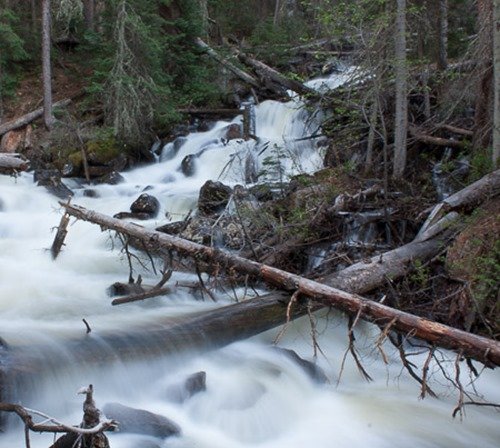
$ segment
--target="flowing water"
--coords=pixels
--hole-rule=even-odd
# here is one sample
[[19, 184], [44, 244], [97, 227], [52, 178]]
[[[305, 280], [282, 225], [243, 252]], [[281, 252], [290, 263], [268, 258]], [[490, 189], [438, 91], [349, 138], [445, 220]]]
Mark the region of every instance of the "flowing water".
[[[315, 382], [287, 356], [271, 347], [279, 329], [213, 351], [168, 348], [168, 355], [157, 355], [162, 342], [145, 336], [152, 330], [189, 315], [221, 305], [196, 300], [186, 292], [113, 308], [105, 291], [111, 283], [128, 280], [128, 261], [114, 248], [109, 234], [88, 223], [72, 222], [63, 252], [54, 262], [48, 251], [62, 212], [55, 198], [33, 183], [31, 173], [15, 178], [0, 175], [0, 336], [12, 353], [21, 352], [36, 368], [24, 370], [8, 398], [39, 410], [71, 425], [81, 422], [82, 396], [74, 393], [81, 387], [93, 383], [98, 407], [112, 401], [166, 415], [182, 427], [182, 436], [161, 440], [140, 435], [118, 434], [109, 435], [112, 448], [169, 447], [175, 448], [384, 447], [500, 447], [500, 414], [489, 408], [467, 408], [463, 421], [450, 417], [458, 395], [445, 379], [437, 365], [431, 365], [432, 383], [440, 398], [419, 400], [419, 385], [402, 370], [395, 350], [385, 346], [389, 364], [385, 365], [374, 343], [376, 332], [372, 325], [357, 324], [357, 343], [364, 366], [375, 381], [368, 383], [360, 375], [351, 357], [347, 357], [340, 381], [341, 364], [347, 344], [346, 320], [339, 314], [317, 315], [318, 341], [322, 351], [317, 360], [330, 381], [324, 385]], [[309, 119], [297, 99], [285, 104], [268, 101], [256, 107], [257, 141], [225, 140], [227, 122], [217, 122], [210, 131], [190, 134], [180, 146], [166, 145], [156, 164], [124, 173], [125, 182], [116, 186], [94, 186], [98, 198], [88, 198], [75, 182], [75, 203], [109, 214], [125, 211], [144, 189], [160, 200], [162, 209], [158, 218], [142, 224], [153, 227], [168, 220], [178, 220], [195, 207], [199, 188], [208, 179], [219, 179], [229, 184], [245, 183], [250, 164], [254, 179], [280, 181], [295, 173], [320, 168], [322, 159], [317, 139], [300, 140], [317, 132], [318, 117]], [[301, 319], [290, 325], [279, 346], [290, 348], [306, 359], [313, 359], [309, 320]], [[169, 399], [169, 389], [197, 370], [207, 372], [207, 390], [182, 403]], [[474, 386], [490, 401], [500, 402], [500, 377], [497, 371], [484, 371]], [[120, 357], [100, 336], [113, 333], [126, 344], [130, 334], [140, 327], [145, 339], [133, 338], [135, 353]], [[0, 434], [0, 448], [24, 447], [24, 432], [15, 417], [8, 420], [7, 432]], [[51, 445], [52, 436], [31, 434], [32, 447], [39, 448]], [[187, 178], [180, 170], [182, 159], [193, 154], [194, 174]], [[72, 341], [85, 339], [88, 352], [74, 351]], [[137, 266], [135, 274], [142, 273], [145, 282], [156, 282], [151, 273]], [[10, 362], [0, 347], [0, 368], [8, 369]], [[411, 360], [421, 367], [427, 354], [423, 353]], [[86, 336], [83, 318], [90, 324], [93, 332]], [[453, 362], [443, 367], [454, 377]], [[468, 377], [464, 374], [461, 382], [471, 390]], [[177, 280], [187, 275], [176, 273]]]

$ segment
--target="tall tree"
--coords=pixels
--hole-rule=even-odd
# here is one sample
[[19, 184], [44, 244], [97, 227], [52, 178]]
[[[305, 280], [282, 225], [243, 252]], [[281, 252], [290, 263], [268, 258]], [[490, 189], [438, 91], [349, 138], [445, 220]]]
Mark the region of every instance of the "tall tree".
[[83, 0], [83, 11], [85, 26], [87, 30], [91, 30], [91, 31], [95, 30], [95, 0]]
[[438, 23], [438, 68], [441, 70], [446, 70], [448, 63], [448, 53], [447, 49], [448, 45], [448, 0], [439, 0]]
[[494, 167], [500, 165], [500, 1], [495, 1], [493, 16], [493, 37], [494, 45], [493, 43], [494, 57], [494, 108], [493, 131], [493, 163]]
[[407, 116], [408, 112], [407, 97], [407, 72], [406, 49], [406, 0], [397, 0], [396, 21], [395, 46], [395, 88], [396, 94], [395, 117], [393, 174], [393, 178], [402, 178], [406, 165], [407, 141]]
[[52, 108], [52, 91], [51, 68], [51, 4], [50, 0], [42, 0], [42, 67], [43, 87], [44, 123], [47, 129], [51, 128], [54, 120]]

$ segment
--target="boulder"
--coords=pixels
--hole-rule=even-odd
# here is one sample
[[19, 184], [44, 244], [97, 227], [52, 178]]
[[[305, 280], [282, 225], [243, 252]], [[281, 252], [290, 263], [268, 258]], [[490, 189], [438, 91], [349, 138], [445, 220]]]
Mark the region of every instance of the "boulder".
[[36, 182], [38, 186], [43, 186], [52, 194], [61, 199], [66, 199], [73, 196], [73, 192], [62, 182], [60, 173], [58, 170], [40, 169], [34, 171], [34, 182]]
[[173, 401], [177, 403], [182, 403], [197, 393], [202, 392], [206, 390], [206, 372], [201, 371], [193, 374], [187, 377], [182, 384], [178, 384], [170, 386], [167, 390], [166, 394], [169, 400]]
[[216, 182], [209, 180], [201, 187], [198, 202], [198, 208], [201, 214], [208, 215], [216, 214], [222, 212], [228, 203], [232, 193], [232, 189], [218, 181]]
[[2, 135], [0, 143], [0, 152], [5, 153], [16, 153], [21, 151], [24, 142], [25, 132], [17, 130], [12, 130]]
[[243, 138], [243, 133], [241, 125], [240, 125], [236, 123], [232, 123], [226, 128], [225, 139], [228, 140], [239, 139]]
[[315, 364], [300, 357], [295, 351], [278, 347], [273, 348], [278, 351], [287, 357], [295, 363], [313, 380], [319, 383], [325, 384], [329, 382], [328, 378], [324, 372], [320, 367]]
[[197, 155], [191, 154], [184, 157], [181, 163], [181, 165], [180, 169], [182, 172], [186, 177], [190, 177], [194, 175], [196, 170], [195, 164], [196, 156]]
[[154, 218], [158, 215], [160, 208], [160, 204], [158, 200], [153, 196], [146, 193], [143, 193], [134, 201], [130, 207], [131, 212], [134, 214], [147, 214], [150, 218]]
[[119, 421], [118, 428], [122, 433], [133, 433], [149, 435], [156, 437], [166, 438], [179, 435], [181, 431], [180, 427], [175, 423], [169, 419], [161, 415], [150, 412], [145, 410], [132, 408], [118, 403], [107, 403], [103, 408], [103, 412], [107, 418]]
[[116, 185], [125, 181], [124, 177], [118, 172], [116, 171], [112, 171], [102, 176], [95, 179], [94, 178], [94, 183], [99, 184], [103, 184]]

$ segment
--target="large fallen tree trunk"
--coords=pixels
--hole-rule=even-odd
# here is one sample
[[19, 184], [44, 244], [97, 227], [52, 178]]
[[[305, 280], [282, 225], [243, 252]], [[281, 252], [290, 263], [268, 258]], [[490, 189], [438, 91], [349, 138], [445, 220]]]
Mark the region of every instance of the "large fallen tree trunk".
[[18, 156], [11, 154], [0, 154], [0, 174], [10, 174], [18, 172], [27, 170], [29, 166], [29, 162], [18, 157]]
[[315, 90], [296, 80], [288, 78], [266, 64], [240, 52], [238, 53], [238, 57], [242, 62], [251, 67], [263, 78], [268, 78], [286, 89], [289, 89], [301, 95], [312, 95], [316, 96], [319, 94]]
[[[43, 107], [35, 110], [16, 119], [0, 125], [0, 137], [7, 132], [24, 126], [39, 118], [43, 116]], [[68, 98], [57, 102], [52, 105], [53, 108], [64, 107], [70, 104], [72, 100]]]
[[[390, 324], [392, 329], [425, 340], [434, 345], [461, 352], [466, 356], [476, 359], [489, 366], [500, 366], [500, 343], [414, 316], [366, 299], [351, 293], [268, 266], [173, 236], [145, 229], [134, 224], [126, 223], [108, 216], [73, 205], [62, 204], [70, 215], [99, 225], [141, 240], [145, 245], [154, 244], [167, 250], [173, 250], [211, 264], [215, 270], [235, 271], [258, 278], [285, 291], [293, 292], [295, 296], [304, 296], [347, 312], [382, 326]], [[370, 274], [374, 269], [378, 283], [385, 278], [377, 269], [378, 255], [365, 270]], [[389, 264], [396, 268], [402, 264], [394, 254]], [[405, 271], [405, 267], [400, 267], [401, 271]]]
[[259, 88], [261, 87], [261, 83], [253, 76], [239, 68], [230, 62], [225, 58], [218, 53], [207, 44], [200, 38], [196, 38], [195, 43], [198, 47], [204, 51], [212, 58], [225, 67], [236, 76], [246, 83], [254, 87]]

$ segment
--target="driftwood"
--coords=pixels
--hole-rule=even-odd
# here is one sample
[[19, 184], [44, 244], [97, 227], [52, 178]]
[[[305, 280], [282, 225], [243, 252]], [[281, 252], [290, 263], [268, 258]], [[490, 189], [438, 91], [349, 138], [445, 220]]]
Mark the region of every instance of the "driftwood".
[[413, 126], [409, 126], [408, 130], [411, 135], [418, 141], [428, 144], [438, 146], [462, 149], [466, 149], [466, 143], [461, 141], [432, 136], [423, 133], [419, 130]]
[[12, 174], [21, 171], [26, 171], [29, 167], [29, 162], [20, 158], [14, 154], [0, 154], [0, 174]]
[[195, 43], [198, 47], [204, 51], [212, 58], [228, 69], [230, 71], [236, 76], [246, 83], [254, 87], [259, 88], [262, 86], [258, 79], [234, 65], [225, 58], [218, 53], [207, 44], [200, 38], [196, 38]]
[[[392, 329], [425, 340], [431, 343], [448, 349], [461, 351], [464, 355], [478, 360], [489, 366], [500, 366], [500, 343], [432, 322], [363, 298], [354, 294], [265, 265], [176, 237], [145, 229], [133, 224], [123, 222], [102, 214], [76, 206], [63, 204], [67, 212], [76, 218], [92, 222], [106, 228], [140, 239], [145, 243], [152, 242], [160, 247], [178, 252], [208, 262], [218, 270], [235, 271], [258, 278], [269, 284], [293, 293], [295, 297], [301, 296], [312, 299], [381, 325], [390, 325]], [[376, 270], [377, 256], [367, 271]], [[402, 263], [396, 259], [396, 267]], [[383, 282], [383, 278], [377, 281]], [[402, 267], [404, 271], [408, 268]]]
[[[43, 116], [43, 107], [35, 110], [16, 119], [0, 125], [0, 137], [7, 132], [24, 126], [39, 118]], [[70, 104], [72, 100], [68, 98], [57, 102], [52, 105], [53, 108], [64, 107]]]
[[62, 217], [55, 236], [51, 249], [52, 258], [55, 260], [59, 254], [64, 244], [64, 241], [67, 234], [67, 229], [70, 219], [68, 214], [64, 214]]
[[317, 92], [313, 89], [296, 80], [291, 79], [286, 77], [277, 71], [262, 62], [248, 56], [243, 53], [239, 52], [238, 57], [240, 61], [251, 67], [263, 78], [268, 78], [279, 85], [287, 89], [293, 90], [295, 92], [302, 95], [312, 95], [317, 96]]

